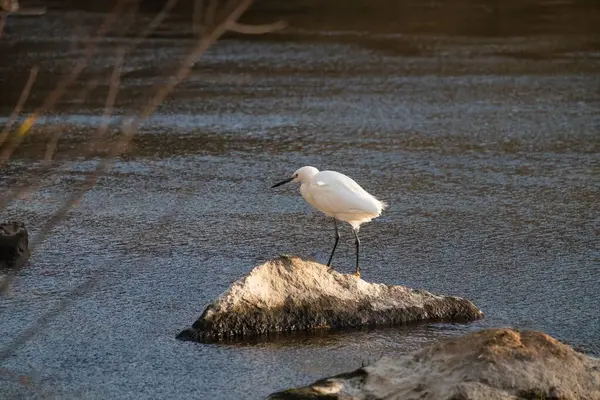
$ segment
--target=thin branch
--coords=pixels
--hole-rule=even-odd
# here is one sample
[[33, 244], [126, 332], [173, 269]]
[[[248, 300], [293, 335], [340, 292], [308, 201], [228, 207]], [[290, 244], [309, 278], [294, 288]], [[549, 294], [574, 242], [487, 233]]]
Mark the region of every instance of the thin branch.
[[191, 69], [203, 53], [221, 36], [227, 31], [230, 23], [236, 21], [247, 9], [252, 4], [253, 0], [241, 0], [238, 5], [226, 16], [222, 22], [215, 26], [213, 30], [206, 35], [200, 38], [195, 49], [187, 55], [181, 65], [167, 83], [158, 89], [155, 95], [147, 104], [137, 118], [124, 128], [125, 140], [133, 136], [148, 116], [151, 115], [171, 91], [184, 79], [189, 75]]
[[[57, 146], [59, 140], [62, 135], [63, 130], [64, 131], [63, 127], [59, 125], [60, 126], [56, 126], [56, 132], [49, 141], [46, 147], [46, 149], [42, 163], [45, 166], [49, 168], [51, 164], [53, 156]], [[27, 189], [34, 189], [30, 186], [26, 186], [23, 191], [23, 194], [27, 193]], [[19, 197], [23, 196], [19, 192]]]
[[[25, 197], [30, 193], [39, 187], [41, 181], [48, 175], [47, 173], [52, 165], [51, 160], [47, 158], [42, 162], [41, 168], [32, 176], [19, 186], [0, 194], [0, 209], [2, 209], [15, 199]], [[84, 88], [83, 87], [73, 100], [77, 102], [85, 98], [100, 82], [98, 79], [93, 79], [88, 82]], [[63, 132], [63, 126], [55, 126], [51, 129], [56, 132], [51, 139], [49, 145], [50, 147], [54, 141], [57, 145], [59, 139]]]
[[[86, 48], [82, 57], [76, 64], [70, 74], [66, 76], [46, 98], [41, 106], [30, 115], [21, 126], [13, 140], [0, 155], [0, 165], [7, 162], [14, 151], [41, 115], [53, 107], [56, 102], [61, 98], [70, 86], [74, 83], [85, 68], [97, 49], [99, 41], [95, 40], [90, 43]], [[97, 33], [98, 38], [105, 36], [111, 26], [118, 18], [127, 2], [123, 0], [119, 0], [114, 8], [105, 19]]]
[[7, 121], [0, 135], [0, 148], [8, 136], [11, 126], [18, 117], [22, 109], [22, 108], [28, 97], [31, 89], [37, 77], [39, 70], [39, 66], [33, 66], [30, 71], [29, 77], [21, 93], [18, 101]]
[[272, 32], [283, 29], [287, 27], [287, 23], [284, 21], [277, 21], [277, 22], [269, 24], [256, 25], [242, 24], [238, 22], [231, 22], [228, 27], [228, 30], [238, 33], [247, 34], [264, 34]]
[[164, 6], [163, 8], [140, 35], [135, 39], [129, 47], [128, 45], [126, 52], [129, 52], [134, 49], [148, 36], [163, 22], [170, 12], [178, 2], [180, 0], [169, 0]]
[[[84, 56], [80, 59], [70, 75], [60, 82], [56, 89], [47, 97], [42, 105], [31, 115], [24, 122], [19, 129], [18, 133], [11, 143], [0, 155], [0, 165], [6, 163], [16, 148], [20, 144], [24, 137], [30, 130], [40, 115], [52, 108], [54, 104], [58, 101], [70, 86], [79, 76], [95, 52], [97, 47], [97, 43], [92, 41], [92, 44], [86, 48]], [[130, 45], [126, 48], [125, 53], [134, 49], [163, 22], [169, 13], [179, 0], [169, 0], [158, 15], [151, 22], [141, 34], [137, 36]], [[122, 7], [116, 8], [108, 15], [116, 17], [106, 21], [99, 30], [98, 35], [100, 37], [105, 34], [112, 22], [121, 11]], [[126, 2], [119, 0], [117, 6]]]
[[[78, 203], [81, 199], [95, 184], [99, 176], [103, 174], [112, 164], [116, 156], [126, 150], [131, 140], [144, 121], [160, 104], [166, 97], [182, 80], [186, 78], [199, 57], [221, 36], [227, 31], [228, 24], [232, 21], [236, 21], [248, 8], [254, 0], [241, 0], [223, 19], [211, 32], [201, 38], [193, 51], [189, 53], [171, 79], [164, 85], [158, 88], [155, 95], [132, 122], [124, 127], [122, 136], [112, 148], [107, 157], [102, 159], [96, 170], [88, 173], [86, 180], [79, 190], [72, 194], [59, 210], [42, 226], [34, 241], [30, 243], [30, 251], [34, 252], [39, 243], [43, 242], [51, 230], [61, 221], [74, 205]], [[7, 275], [0, 289], [0, 293], [5, 292], [10, 285], [14, 273]]]
[[[126, 53], [134, 49], [162, 23], [179, 0], [169, 0], [162, 9], [152, 20], [140, 34], [127, 46], [122, 51], [123, 58]], [[41, 181], [43, 176], [41, 174], [31, 179], [17, 190], [13, 190], [0, 196], [0, 209], [4, 208], [6, 205], [16, 198], [22, 196], [29, 191], [33, 190], [33, 186], [38, 185]], [[97, 87], [100, 81], [99, 77], [94, 77], [85, 84], [76, 97], [77, 101], [83, 101], [89, 94], [93, 90]], [[84, 156], [89, 156], [94, 149], [96, 143], [88, 146], [88, 150]], [[46, 171], [51, 164], [46, 162], [45, 169]], [[2, 293], [1, 287], [0, 293]]]
[[47, 234], [83, 196], [87, 192], [94, 186], [99, 176], [111, 166], [115, 157], [126, 150], [131, 140], [144, 121], [160, 104], [173, 89], [186, 77], [197, 60], [220, 36], [226, 32], [229, 22], [237, 20], [252, 3], [252, 0], [242, 0], [224, 19], [221, 23], [216, 26], [212, 32], [200, 39], [196, 48], [189, 54], [171, 79], [164, 85], [158, 89], [155, 95], [142, 110], [136, 119], [124, 127], [122, 136], [112, 148], [107, 157], [102, 159], [96, 170], [89, 173], [83, 186], [67, 200], [55, 215], [48, 221], [43, 226], [35, 240], [31, 245], [32, 251], [40, 242], [44, 240]]
[[[17, 187], [15, 187], [10, 190], [0, 194], [0, 209], [2, 209], [15, 199], [25, 197], [39, 187], [40, 183], [48, 174], [49, 169], [52, 165], [51, 160], [46, 158], [37, 172], [23, 183]], [[93, 89], [100, 83], [100, 79], [93, 79], [88, 81], [85, 87], [80, 90], [74, 99], [75, 102], [79, 102], [86, 98]], [[51, 139], [49, 145], [50, 147], [54, 141], [57, 145], [59, 139], [63, 133], [63, 126], [55, 126], [51, 129], [56, 132]]]
[[[158, 13], [142, 32], [126, 47], [119, 49], [122, 57], [128, 52], [135, 48], [163, 22], [171, 10], [178, 2], [178, 0], [169, 0], [164, 6], [162, 10]], [[20, 197], [33, 190], [35, 186], [39, 185], [44, 175], [42, 173], [47, 171], [51, 164], [50, 162], [46, 162], [43, 167], [41, 173], [30, 179], [17, 190], [10, 191], [0, 196], [0, 209], [4, 208], [6, 205], [16, 198]], [[94, 88], [98, 85], [100, 81], [98, 77], [94, 77], [84, 86], [78, 94], [79, 100], [83, 101]], [[98, 139], [88, 146], [85, 156], [89, 156], [97, 145]], [[57, 135], [61, 136], [62, 132], [58, 132], [51, 141], [58, 141]], [[4, 291], [0, 288], [0, 294]]]
[[[87, 150], [91, 151], [99, 143], [106, 132], [108, 127], [108, 121], [117, 96], [124, 54], [123, 48], [118, 51], [118, 58], [110, 79], [110, 85], [105, 104], [102, 122], [98, 129], [94, 140]], [[47, 146], [44, 158], [43, 171], [47, 171], [51, 165], [51, 161], [54, 155], [58, 141], [64, 131], [63, 129], [57, 129], [57, 131], [50, 140]], [[32, 180], [18, 190], [12, 191], [9, 195], [5, 196], [0, 205], [15, 198], [25, 196], [32, 188], [32, 183], [39, 184], [43, 175], [39, 174]], [[32, 252], [35, 243], [29, 247]]]
[[110, 79], [109, 86], [109, 90], [105, 104], [105, 106], [102, 121], [98, 129], [97, 135], [101, 138], [105, 133], [108, 127], [108, 123], [116, 100], [121, 80], [122, 66], [125, 53], [125, 49], [121, 48], [117, 53], [117, 60]]

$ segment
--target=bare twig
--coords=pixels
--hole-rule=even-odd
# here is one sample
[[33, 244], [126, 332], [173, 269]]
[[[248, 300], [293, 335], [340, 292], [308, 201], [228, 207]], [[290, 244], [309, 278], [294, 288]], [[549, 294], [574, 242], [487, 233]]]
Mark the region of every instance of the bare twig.
[[227, 31], [230, 23], [237, 20], [247, 9], [251, 5], [253, 0], [241, 0], [237, 6], [224, 18], [222, 22], [215, 26], [213, 30], [199, 39], [198, 43], [194, 50], [187, 55], [180, 66], [166, 84], [161, 87], [159, 87], [155, 95], [142, 110], [138, 117], [125, 127], [123, 136], [125, 141], [133, 136], [147, 117], [153, 112], [173, 89], [184, 79], [189, 75], [190, 70], [204, 52], [221, 36]]
[[18, 117], [22, 109], [22, 108], [28, 97], [31, 89], [37, 77], [39, 70], [39, 66], [33, 66], [30, 71], [29, 77], [22, 91], [18, 101], [7, 121], [0, 135], [0, 148], [1, 148], [9, 133], [11, 127], [14, 122]]
[[[48, 148], [47, 150], [45, 158], [36, 174], [30, 177], [23, 183], [16, 187], [14, 187], [10, 190], [0, 194], [0, 209], [2, 209], [15, 199], [25, 197], [31, 192], [37, 189], [41, 181], [48, 175], [47, 173], [52, 165], [51, 159], [48, 158]], [[101, 82], [97, 79], [92, 79], [80, 90], [74, 99], [75, 102], [85, 99], [89, 93], [91, 91]], [[63, 133], [62, 126], [54, 126], [53, 129], [55, 133], [51, 139], [48, 147], [53, 146], [55, 147]]]
[[[60, 126], [56, 126], [56, 132], [49, 141], [46, 147], [46, 149], [42, 163], [46, 167], [50, 167], [60, 136], [62, 136], [63, 127], [59, 125]], [[30, 186], [26, 186], [23, 191], [23, 193], [19, 193], [19, 197], [27, 194], [28, 190], [34, 189]]]
[[[122, 135], [106, 157], [102, 159], [96, 170], [87, 174], [86, 182], [77, 192], [72, 194], [57, 213], [48, 221], [44, 224], [31, 247], [35, 248], [53, 228], [95, 183], [97, 178], [111, 166], [117, 156], [128, 147], [130, 142], [148, 116], [152, 114], [169, 93], [184, 79], [188, 76], [193, 66], [201, 55], [230, 28], [252, 3], [252, 0], [232, 0], [225, 9], [230, 9], [224, 13], [220, 23], [214, 26], [211, 31], [202, 36], [195, 47], [185, 58], [175, 73], [166, 84], [156, 87], [154, 95], [135, 118], [128, 124], [122, 126]], [[33, 324], [0, 350], [0, 361], [10, 357], [15, 351], [39, 332], [78, 297], [92, 290], [105, 274], [106, 270], [116, 262], [110, 262], [93, 272], [92, 277], [69, 293], [50, 310]], [[103, 114], [105, 118], [98, 131], [98, 135], [103, 134], [107, 128], [106, 120], [110, 114], [116, 98], [120, 77], [122, 55], [113, 72]], [[157, 228], [165, 226], [177, 211], [187, 196], [180, 196], [176, 202], [176, 206], [172, 207], [170, 212], [164, 215]], [[51, 159], [54, 149], [47, 151], [48, 155], [47, 159]], [[8, 287], [7, 282], [4, 287], [0, 289], [0, 293]], [[123, 252], [117, 262], [125, 256]], [[157, 229], [144, 231], [155, 231]]]
[[164, 6], [163, 8], [140, 35], [128, 46], [126, 52], [128, 52], [134, 49], [148, 36], [162, 23], [179, 0], [169, 0]]
[[116, 99], [121, 79], [122, 67], [123, 59], [125, 55], [125, 49], [121, 48], [117, 53], [117, 61], [113, 70], [113, 72], [110, 78], [109, 86], [109, 90], [106, 101], [102, 120], [97, 132], [97, 140], [100, 140], [107, 130], [109, 121]]
[[[9, 146], [0, 153], [0, 165], [6, 163], [16, 148], [21, 142], [39, 117], [45, 112], [52, 108], [57, 101], [63, 96], [66, 91], [77, 79], [97, 49], [97, 43], [92, 40], [92, 44], [86, 48], [84, 55], [77, 63], [69, 75], [59, 83], [56, 89], [48, 95], [43, 104], [29, 116], [21, 126], [16, 136]], [[125, 52], [129, 52], [135, 48], [162, 23], [169, 13], [179, 0], [169, 0], [165, 5], [161, 11], [146, 28], [127, 48]], [[123, 5], [126, 1], [120, 0], [98, 32], [98, 37], [103, 36], [108, 30], [116, 18], [122, 11]]]
[[[30, 250], [33, 252], [39, 243], [43, 242], [49, 233], [65, 216], [74, 205], [78, 203], [85, 193], [94, 186], [99, 176], [103, 174], [112, 164], [116, 156], [126, 150], [131, 140], [144, 121], [160, 104], [166, 97], [182, 80], [186, 78], [199, 57], [222, 35], [227, 31], [228, 24], [232, 21], [236, 21], [247, 9], [251, 5], [253, 0], [242, 0], [236, 5], [234, 0], [232, 0], [230, 13], [226, 13], [221, 22], [210, 32], [200, 38], [196, 47], [186, 57], [171, 79], [165, 84], [157, 88], [156, 93], [133, 121], [124, 127], [121, 137], [112, 147], [107, 157], [103, 158], [95, 171], [88, 172], [86, 180], [79, 190], [72, 194], [62, 206], [42, 227], [34, 240], [30, 244]], [[6, 276], [3, 286], [0, 290], [0, 294], [8, 289], [14, 273]]]
[[[120, 57], [124, 57], [126, 53], [130, 51], [136, 47], [161, 24], [175, 5], [177, 4], [178, 0], [169, 0], [163, 8], [141, 33], [127, 46], [118, 50]], [[28, 192], [32, 191], [41, 181], [44, 175], [43, 175], [52, 164], [48, 161], [44, 163], [41, 171], [35, 176], [30, 179], [18, 189], [10, 191], [0, 196], [0, 209], [5, 207], [8, 203], [18, 197], [22, 197]], [[86, 83], [86, 85], [81, 89], [76, 98], [78, 98], [82, 101], [87, 97], [90, 92], [96, 88], [100, 81], [99, 77], [94, 77]], [[98, 140], [96, 140], [89, 146], [85, 156], [89, 156], [97, 145]], [[51, 140], [51, 144], [53, 142], [58, 143], [59, 138], [63, 133], [58, 129], [55, 135]], [[2, 292], [0, 287], [0, 294]]]
[[[63, 126], [55, 126], [51, 129], [55, 131], [48, 145], [45, 158], [36, 174], [27, 179], [26, 181], [17, 187], [14, 187], [10, 190], [0, 194], [0, 209], [5, 207], [15, 199], [25, 197], [31, 192], [37, 189], [41, 181], [48, 175], [47, 173], [52, 165], [51, 159], [48, 156], [49, 148], [52, 146], [56, 146], [63, 133]], [[89, 81], [86, 85], [77, 95], [74, 100], [76, 102], [85, 98], [100, 82], [97, 78]]]
[[58, 212], [43, 228], [41, 232], [47, 232], [58, 220], [62, 219], [63, 215], [94, 185], [99, 175], [108, 169], [116, 156], [125, 151], [133, 137], [139, 129], [142, 124], [156, 109], [171, 91], [184, 79], [188, 76], [191, 69], [197, 60], [221, 35], [227, 31], [227, 27], [230, 22], [238, 19], [252, 3], [252, 0], [242, 0], [211, 32], [200, 39], [195, 49], [189, 53], [175, 73], [167, 83], [162, 86], [158, 87], [155, 95], [146, 105], [135, 119], [123, 127], [123, 133], [120, 138], [110, 151], [108, 157], [102, 159], [96, 170], [88, 174], [88, 178], [82, 189], [71, 197]]
[[[42, 167], [42, 171], [36, 175], [24, 185], [17, 190], [13, 190], [3, 197], [0, 205], [3, 205], [15, 198], [25, 196], [32, 189], [33, 185], [38, 185], [44, 176], [44, 172], [48, 171], [51, 165], [53, 156], [57, 146], [59, 138], [62, 134], [63, 130], [58, 127], [57, 131], [49, 142], [47, 146]], [[109, 92], [107, 96], [103, 118], [101, 125], [98, 129], [97, 137], [103, 136], [107, 128], [107, 121], [112, 111], [118, 90], [124, 52], [121, 50], [115, 67], [112, 74], [110, 82]], [[0, 286], [0, 293], [6, 292], [12, 280], [12, 274], [5, 277]], [[34, 246], [30, 247], [32, 251]]]
[[[102, 123], [98, 129], [94, 143], [99, 142], [106, 132], [108, 125], [108, 121], [117, 96], [124, 53], [123, 49], [120, 49], [117, 62], [111, 76], [109, 90], [105, 104]], [[33, 251], [37, 244], [44, 239], [48, 231], [61, 219], [62, 219], [70, 207], [76, 203], [85, 192], [82, 192], [80, 197], [78, 192], [76, 196], [71, 196], [71, 201], [68, 208], [63, 207], [60, 212], [54, 215], [44, 226], [35, 241], [30, 246], [30, 251]], [[57, 129], [57, 131], [53, 136], [47, 146], [43, 166], [43, 170], [47, 171], [51, 165], [51, 162], [59, 139], [63, 131], [62, 129]], [[32, 189], [32, 183], [38, 185], [44, 174], [39, 172], [32, 180], [18, 190], [14, 190], [8, 195], [4, 197], [3, 201], [9, 200], [26, 195]], [[0, 294], [7, 290], [12, 279], [12, 274], [6, 276], [0, 287]], [[89, 147], [91, 152], [92, 146]]]
[[[98, 45], [98, 40], [91, 42], [86, 48], [82, 57], [76, 64], [70, 74], [66, 76], [46, 98], [41, 106], [30, 115], [21, 126], [14, 138], [0, 155], [0, 165], [6, 163], [9, 159], [13, 152], [41, 115], [53, 107], [56, 102], [61, 98], [70, 86], [74, 83], [85, 68], [91, 58], [96, 52]], [[127, 3], [125, 0], [119, 0], [114, 8], [108, 15], [98, 31], [96, 36], [102, 37], [107, 33], [110, 27], [118, 18]]]

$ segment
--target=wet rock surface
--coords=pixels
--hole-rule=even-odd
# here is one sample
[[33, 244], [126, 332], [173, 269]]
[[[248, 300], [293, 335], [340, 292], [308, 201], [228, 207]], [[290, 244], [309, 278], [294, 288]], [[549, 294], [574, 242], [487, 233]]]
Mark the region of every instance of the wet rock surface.
[[189, 328], [178, 335], [178, 339], [201, 341], [208, 341], [281, 332], [306, 331], [317, 329], [334, 329], [397, 325], [425, 321], [454, 321], [467, 322], [483, 317], [483, 313], [470, 301], [457, 297], [435, 295], [423, 290], [367, 282], [352, 275], [342, 274], [324, 265], [294, 257], [283, 256], [265, 263], [255, 268], [245, 277], [237, 281], [224, 293], [205, 309], [201, 317]]
[[25, 264], [29, 257], [28, 238], [28, 234], [27, 230], [22, 222], [12, 221], [8, 222], [0, 223], [0, 269], [15, 269], [20, 268]]
[[435, 344], [409, 355], [398, 358], [384, 358], [369, 366], [347, 373], [320, 380], [307, 387], [292, 389], [272, 394], [269, 399], [273, 400], [294, 399], [419, 399], [428, 400], [533, 399], [600, 400], [600, 360], [591, 358], [543, 333], [535, 331], [519, 331], [511, 329], [487, 329]]

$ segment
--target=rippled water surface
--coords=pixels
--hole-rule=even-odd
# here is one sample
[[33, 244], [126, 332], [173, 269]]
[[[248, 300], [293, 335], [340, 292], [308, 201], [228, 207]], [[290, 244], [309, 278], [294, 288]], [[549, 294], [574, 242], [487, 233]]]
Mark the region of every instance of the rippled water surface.
[[[130, 148], [35, 249], [30, 264], [16, 275], [9, 292], [0, 297], [0, 390], [6, 398], [164, 398], [257, 399], [285, 387], [303, 385], [321, 377], [349, 370], [387, 355], [411, 351], [439, 339], [494, 325], [543, 330], [589, 354], [600, 355], [600, 81], [600, 12], [594, 2], [577, 1], [463, 2], [377, 2], [366, 7], [354, 1], [339, 9], [326, 2], [299, 1], [284, 7], [269, 1], [259, 2], [248, 17], [251, 22], [270, 22], [281, 15], [291, 22], [286, 30], [259, 37], [227, 36], [200, 59], [190, 75], [146, 122]], [[386, 213], [362, 228], [364, 280], [406, 285], [469, 298], [485, 312], [486, 320], [467, 325], [439, 324], [323, 335], [296, 335], [279, 340], [217, 345], [177, 342], [174, 335], [195, 321], [208, 303], [256, 265], [285, 252], [325, 262], [333, 242], [333, 224], [304, 203], [295, 187], [268, 188], [304, 164], [344, 172], [391, 205]], [[24, 220], [35, 242], [44, 225], [82, 184], [107, 149], [101, 145], [87, 155], [83, 149], [102, 122], [103, 106], [118, 47], [130, 43], [132, 33], [112, 33], [98, 43], [98, 54], [51, 113], [42, 116], [0, 174], [0, 189], [4, 196], [34, 179], [36, 188], [15, 198], [0, 213], [0, 219]], [[44, 17], [9, 17], [0, 40], [0, 124], [4, 126], [33, 66], [41, 68], [24, 111], [31, 113], [84, 54], [86, 39], [106, 15], [96, 10], [69, 7], [55, 0]], [[194, 44], [185, 10], [179, 9], [164, 27], [126, 56], [115, 113], [109, 120], [109, 144], [117, 136], [119, 123], [139, 112], [157, 84], [163, 83]], [[338, 271], [353, 272], [352, 231], [345, 226], [334, 264]], [[48, 142], [59, 132], [58, 154], [50, 169], [42, 162]], [[148, 24], [153, 10], [142, 8], [134, 26]], [[100, 79], [84, 101], [78, 96], [96, 76]]]

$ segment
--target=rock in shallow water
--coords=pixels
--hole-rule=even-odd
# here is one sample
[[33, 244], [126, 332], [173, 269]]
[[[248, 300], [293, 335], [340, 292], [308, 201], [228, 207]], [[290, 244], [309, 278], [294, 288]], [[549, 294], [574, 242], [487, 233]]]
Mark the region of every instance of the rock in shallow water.
[[252, 269], [249, 275], [237, 281], [215, 301], [208, 306], [191, 328], [183, 331], [177, 337], [185, 340], [208, 341], [281, 332], [306, 331], [321, 328], [351, 328], [382, 325], [386, 326], [424, 321], [454, 321], [467, 322], [483, 317], [483, 313], [468, 300], [456, 297], [434, 295], [423, 290], [367, 282], [352, 275], [341, 274], [324, 265], [294, 257], [283, 256]]
[[307, 387], [283, 391], [269, 396], [270, 400], [342, 399], [437, 400], [515, 400], [519, 399], [572, 400], [600, 400], [600, 360], [587, 357], [541, 332], [529, 331], [520, 332], [512, 329], [487, 329], [433, 345], [409, 355], [398, 358], [384, 358], [374, 364], [354, 371], [318, 381]]
[[29, 258], [28, 237], [28, 233], [23, 223], [14, 221], [0, 224], [0, 269], [13, 268], [21, 268]]

